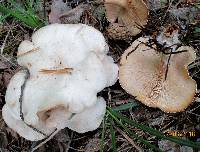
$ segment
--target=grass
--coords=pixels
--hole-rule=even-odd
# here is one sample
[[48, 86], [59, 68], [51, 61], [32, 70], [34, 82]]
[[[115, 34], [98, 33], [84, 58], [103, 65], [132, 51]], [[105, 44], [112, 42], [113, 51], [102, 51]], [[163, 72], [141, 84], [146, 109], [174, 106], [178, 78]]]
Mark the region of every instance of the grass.
[[199, 34], [200, 32], [200, 27], [196, 27], [194, 32]]
[[0, 11], [3, 15], [0, 19], [1, 22], [5, 20], [7, 18], [11, 16], [20, 21], [24, 23], [24, 25], [25, 25], [31, 28], [37, 28], [41, 27], [45, 25], [45, 21], [38, 17], [38, 15], [36, 13], [35, 8], [37, 3], [32, 3], [32, 1], [26, 0], [22, 3], [24, 4], [20, 4], [14, 0], [10, 0], [7, 4], [8, 5], [2, 4], [0, 4]]
[[[176, 137], [168, 137], [166, 136], [161, 132], [146, 125], [143, 125], [120, 114], [120, 111], [125, 111], [131, 108], [138, 106], [138, 102], [130, 101], [126, 104], [125, 104], [115, 107], [107, 107], [106, 116], [102, 124], [101, 142], [100, 151], [103, 152], [104, 150], [105, 139], [106, 131], [109, 130], [111, 139], [111, 148], [113, 152], [117, 152], [117, 137], [115, 128], [116, 126], [120, 128], [128, 135], [139, 142], [142, 143], [154, 151], [162, 152], [163, 150], [159, 148], [158, 147], [147, 140], [140, 136], [136, 133], [129, 129], [129, 127], [133, 127], [141, 130], [157, 138], [171, 141], [176, 143], [182, 145], [188, 146], [196, 149], [200, 149], [200, 143], [198, 142], [193, 142], [189, 140]], [[13, 0], [10, 0], [6, 5], [4, 4], [0, 4], [0, 11], [3, 15], [0, 18], [0, 22], [2, 22], [7, 19], [7, 18], [12, 17], [22, 22], [24, 25], [34, 29], [34, 28], [38, 28], [43, 26], [47, 24], [46, 16], [45, 15], [43, 19], [37, 15], [35, 11], [39, 4], [39, 0], [38, 0], [34, 3], [31, 1], [27, 0], [22, 4], [20, 4]], [[200, 33], [200, 28], [196, 28], [195, 31], [196, 33]], [[199, 8], [199, 3], [195, 6]]]
[[200, 8], [200, 2], [197, 1], [195, 4], [196, 9], [197, 8]]
[[[154, 151], [158, 151], [159, 152], [163, 151], [154, 145], [150, 143], [146, 140], [136, 134], [126, 127], [126, 125], [129, 125], [136, 128], [141, 130], [154, 136], [157, 138], [158, 138], [171, 141], [176, 143], [180, 145], [183, 145], [197, 149], [200, 149], [200, 142], [193, 142], [189, 140], [176, 137], [165, 136], [164, 133], [152, 128], [145, 125], [143, 125], [137, 122], [126, 117], [121, 115], [120, 113], [115, 110], [117, 108], [113, 108], [107, 107], [107, 113], [109, 118], [107, 119], [115, 120], [116, 124], [117, 124], [122, 128], [123, 128], [125, 132], [135, 139], [136, 139], [140, 142], [141, 142]], [[111, 138], [115, 138], [112, 128], [112, 126], [110, 130], [111, 136]], [[116, 139], [112, 139], [112, 147], [115, 147], [116, 142]], [[132, 105], [128, 104], [123, 105], [127, 107], [127, 109], [132, 108]], [[113, 124], [114, 123], [110, 123], [111, 127]], [[104, 131], [105, 133], [105, 128]], [[123, 110], [125, 110], [124, 108]], [[113, 142], [114, 140], [115, 142]]]

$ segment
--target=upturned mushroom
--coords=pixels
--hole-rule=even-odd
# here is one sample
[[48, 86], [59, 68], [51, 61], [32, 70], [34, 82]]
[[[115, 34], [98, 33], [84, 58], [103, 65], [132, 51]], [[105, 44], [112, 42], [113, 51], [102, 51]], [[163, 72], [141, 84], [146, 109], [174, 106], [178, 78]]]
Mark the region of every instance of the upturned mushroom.
[[18, 49], [18, 62], [24, 69], [15, 74], [8, 86], [5, 97], [6, 103], [3, 108], [2, 113], [6, 124], [20, 135], [28, 140], [35, 141], [43, 139], [57, 129], [57, 131], [66, 127], [79, 133], [82, 133], [94, 130], [98, 128], [104, 116], [106, 108], [106, 104], [103, 98], [97, 97], [97, 93], [101, 91], [104, 88], [112, 85], [116, 82], [118, 75], [118, 67], [110, 56], [107, 56], [108, 46], [102, 34], [97, 30], [92, 27], [82, 24], [53, 24], [44, 27], [35, 32], [32, 37], [32, 41], [25, 40], [20, 45]]
[[147, 23], [148, 15], [148, 10], [147, 6], [143, 0], [105, 0], [105, 3], [104, 3], [106, 10], [106, 16], [109, 22], [113, 23], [117, 20], [119, 24], [123, 25], [123, 26], [127, 27], [128, 31], [132, 33], [133, 36], [136, 35], [141, 32], [141, 30], [146, 23]]
[[130, 94], [136, 97], [140, 101], [146, 105], [150, 107], [157, 107], [166, 112], [178, 112], [182, 111], [188, 107], [192, 102], [197, 89], [196, 82], [189, 75], [187, 68], [188, 65], [195, 60], [196, 55], [194, 50], [187, 46], [183, 46], [178, 48], [175, 52], [182, 52], [175, 54], [171, 54], [171, 58], [167, 73], [167, 77], [165, 78], [167, 63], [168, 65], [168, 55], [164, 54], [161, 52], [156, 51], [156, 46], [150, 47], [145, 44], [149, 41], [149, 38], [139, 38], [138, 40], [134, 41], [132, 45], [126, 50], [122, 56], [120, 64], [119, 73], [119, 80], [122, 87]]

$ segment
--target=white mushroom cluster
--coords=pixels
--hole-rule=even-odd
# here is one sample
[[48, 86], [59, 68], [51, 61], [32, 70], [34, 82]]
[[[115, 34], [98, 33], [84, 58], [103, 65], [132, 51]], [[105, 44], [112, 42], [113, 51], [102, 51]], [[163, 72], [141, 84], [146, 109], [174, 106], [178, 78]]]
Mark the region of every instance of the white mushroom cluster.
[[[44, 27], [35, 32], [32, 37], [32, 41], [23, 40], [18, 49], [18, 63], [29, 70], [22, 70], [15, 74], [11, 80], [7, 90], [5, 98], [6, 102], [2, 111], [4, 119], [8, 126], [25, 138], [32, 141], [40, 140], [46, 137], [41, 133], [48, 135], [52, 133], [56, 129], [60, 130], [67, 127], [77, 132], [82, 133], [94, 130], [98, 128], [104, 116], [106, 109], [106, 104], [103, 98], [97, 97], [97, 93], [106, 87], [113, 85], [116, 81], [118, 76], [118, 67], [110, 56], [107, 56], [108, 46], [102, 34], [92, 27], [81, 24], [53, 24]], [[23, 113], [24, 121], [22, 121], [22, 116], [19, 115]], [[34, 129], [36, 129], [42, 132], [40, 133]]]

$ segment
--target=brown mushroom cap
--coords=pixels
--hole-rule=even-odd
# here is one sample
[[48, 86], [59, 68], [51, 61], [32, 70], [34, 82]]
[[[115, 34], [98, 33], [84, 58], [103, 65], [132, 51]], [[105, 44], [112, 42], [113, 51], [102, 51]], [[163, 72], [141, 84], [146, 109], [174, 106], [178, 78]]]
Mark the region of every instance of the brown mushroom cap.
[[120, 25], [116, 23], [112, 23], [114, 24], [110, 24], [107, 28], [106, 31], [108, 36], [110, 39], [119, 40], [131, 41], [133, 36], [133, 35], [128, 29], [126, 26]]
[[188, 105], [192, 103], [197, 87], [195, 81], [189, 76], [187, 68], [188, 64], [189, 64], [195, 60], [196, 55], [193, 49], [186, 46], [180, 47], [177, 51], [187, 50], [188, 51], [172, 55], [171, 58], [167, 76], [165, 81], [165, 75], [167, 64], [168, 55], [164, 55], [163, 53], [160, 53], [154, 49], [149, 47], [144, 44], [148, 41], [148, 38], [139, 38], [138, 40], [134, 41], [132, 45], [126, 50], [122, 56], [120, 64], [119, 75], [119, 80], [122, 87], [130, 94], [136, 97], [140, 101], [146, 105], [150, 107], [157, 107], [166, 112], [179, 112], [184, 110]]
[[107, 19], [112, 23], [114, 23], [118, 18], [118, 22], [128, 27], [130, 32], [131, 32], [135, 35], [136, 35], [140, 32], [142, 27], [147, 23], [148, 14], [148, 10], [146, 5], [144, 1], [142, 0], [105, 0], [105, 4]]

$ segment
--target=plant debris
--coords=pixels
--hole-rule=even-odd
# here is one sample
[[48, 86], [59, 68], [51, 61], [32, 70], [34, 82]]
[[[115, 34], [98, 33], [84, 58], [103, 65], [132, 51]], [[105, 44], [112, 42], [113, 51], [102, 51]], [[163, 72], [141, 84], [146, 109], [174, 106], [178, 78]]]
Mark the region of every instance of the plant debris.
[[66, 4], [68, 3], [64, 3], [63, 0], [52, 0], [51, 9], [51, 11], [49, 15], [49, 23], [61, 23], [60, 17], [63, 13], [68, 11], [72, 9]]

